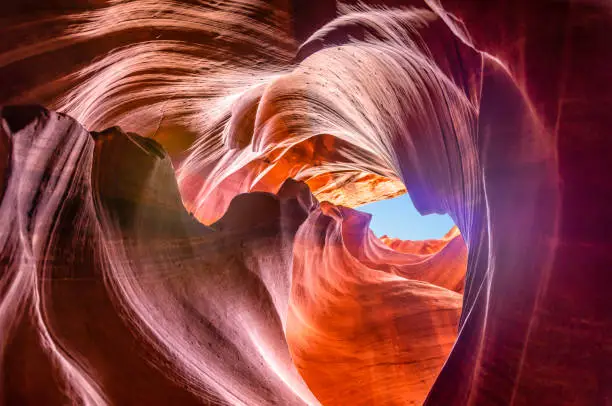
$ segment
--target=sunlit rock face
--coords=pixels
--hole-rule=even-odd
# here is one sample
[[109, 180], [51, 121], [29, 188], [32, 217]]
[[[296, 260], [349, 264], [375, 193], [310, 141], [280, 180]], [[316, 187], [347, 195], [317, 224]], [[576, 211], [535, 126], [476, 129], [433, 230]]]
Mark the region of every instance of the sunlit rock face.
[[362, 404], [418, 404], [423, 401], [455, 341], [461, 304], [461, 295], [452, 290], [454, 283], [443, 276], [450, 269], [456, 270], [458, 279], [463, 279], [465, 269], [465, 249], [462, 242], [451, 252], [426, 254], [393, 252], [378, 240], [368, 228], [369, 215], [324, 203], [319, 210], [312, 212], [298, 232], [293, 262], [291, 306], [287, 327], [287, 337], [294, 361], [305, 381], [320, 401], [327, 405]]
[[[0, 34], [13, 40], [0, 44], [1, 104], [43, 103], [48, 107], [3, 107], [0, 113], [0, 346], [3, 404], [92, 404], [375, 405], [606, 404], [612, 395], [609, 295], [612, 238], [609, 234], [611, 91], [610, 9], [605, 3], [574, 1], [565, 3], [443, 1], [410, 2], [419, 8], [348, 7], [322, 1], [319, 13], [301, 1], [182, 2], [133, 0], [70, 4], [61, 1], [45, 13], [20, 14], [11, 7]], [[376, 238], [368, 229], [369, 216], [350, 208], [408, 191], [420, 213], [449, 213], [457, 226], [439, 241], [398, 241], [390, 237]], [[390, 6], [409, 5], [401, 1], [381, 2]], [[298, 16], [312, 16], [312, 26]]]
[[[382, 245], [368, 229], [368, 215], [326, 203], [320, 206], [305, 184], [286, 180], [277, 194], [253, 193], [235, 196], [223, 217], [209, 228], [199, 223], [183, 208], [169, 157], [157, 142], [115, 128], [90, 134], [71, 118], [36, 107], [7, 107], [2, 110], [3, 145], [8, 145], [10, 167], [2, 201], [3, 231], [3, 369], [7, 376], [2, 389], [6, 404], [83, 402], [93, 404], [153, 404], [215, 402], [238, 404], [296, 404], [341, 403], [355, 394], [354, 381], [345, 381], [342, 398], [329, 397], [329, 384], [341, 389], [337, 380], [352, 370], [353, 378], [369, 384], [360, 391], [364, 401], [397, 402], [423, 398], [440, 369], [456, 336], [462, 297], [442, 284], [433, 284], [448, 257], [399, 254]], [[391, 377], [409, 378], [414, 382], [406, 392]], [[341, 364], [335, 369], [328, 363], [336, 357]], [[453, 260], [465, 263], [458, 249]], [[330, 380], [322, 381], [321, 369], [325, 370]], [[25, 358], [27, 369], [19, 368]]]

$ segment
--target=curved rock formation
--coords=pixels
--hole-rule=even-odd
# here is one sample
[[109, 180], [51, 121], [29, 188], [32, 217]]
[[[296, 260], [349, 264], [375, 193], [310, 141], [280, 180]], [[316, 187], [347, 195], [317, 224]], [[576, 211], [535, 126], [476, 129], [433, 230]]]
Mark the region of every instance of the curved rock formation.
[[[358, 371], [356, 377], [374, 377], [364, 394], [392, 401], [422, 399], [444, 361], [455, 338], [461, 295], [430, 283], [446, 260], [462, 261], [460, 248], [456, 257], [391, 253], [375, 239], [361, 213], [327, 204], [320, 206], [303, 183], [287, 180], [276, 195], [261, 193], [242, 194], [233, 199], [225, 215], [210, 228], [200, 224], [183, 209], [169, 158], [157, 142], [115, 129], [90, 134], [68, 117], [34, 107], [3, 108], [3, 144], [11, 147], [1, 212], [8, 226], [3, 234], [3, 369], [9, 378], [3, 386], [4, 401], [9, 404], [61, 403], [67, 400], [89, 404], [191, 404], [198, 400], [239, 404], [304, 404], [333, 403], [317, 381], [308, 379], [324, 365], [332, 358], [330, 334], [340, 334], [339, 338], [362, 337], [352, 344], [364, 351], [363, 343], [370, 343], [369, 356], [345, 359], [338, 370], [326, 369], [339, 378], [346, 367]], [[397, 375], [416, 380], [409, 390], [398, 393]], [[289, 352], [316, 397], [312, 395], [295, 368]], [[23, 358], [28, 360], [29, 369], [18, 375]], [[419, 327], [402, 332], [404, 320]], [[359, 307], [372, 318], [359, 318]], [[313, 336], [314, 320], [322, 321]], [[332, 309], [340, 319], [328, 318]], [[384, 254], [395, 260], [383, 263]]]
[[[498, 2], [491, 10], [473, 2], [428, 0], [417, 9], [345, 6], [333, 21], [335, 7], [324, 7], [320, 19], [330, 21], [316, 31], [290, 20], [303, 2], [198, 2], [133, 0], [103, 2], [27, 22], [16, 19], [1, 30], [22, 46], [0, 45], [1, 102], [45, 102], [61, 114], [38, 107], [3, 107], [0, 113], [0, 397], [5, 404], [329, 404], [334, 405], [407, 404], [448, 405], [533, 404], [606, 404], [611, 398], [612, 363], [608, 290], [610, 279], [610, 159], [610, 49], [606, 40], [612, 28], [608, 6], [589, 1], [569, 1], [566, 5]], [[368, 229], [369, 218], [351, 207], [408, 190], [420, 213], [448, 213], [458, 226], [440, 241], [411, 242], [377, 239]], [[91, 63], [87, 55], [105, 54]]]

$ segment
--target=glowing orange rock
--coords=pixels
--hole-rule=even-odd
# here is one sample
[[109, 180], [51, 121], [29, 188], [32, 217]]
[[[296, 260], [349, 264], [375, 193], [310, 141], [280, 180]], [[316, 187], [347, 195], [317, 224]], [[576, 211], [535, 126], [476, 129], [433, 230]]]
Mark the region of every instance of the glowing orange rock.
[[296, 237], [293, 262], [291, 306], [287, 326], [287, 337], [294, 361], [305, 381], [316, 396], [324, 405], [369, 404], [418, 404], [423, 400], [438, 374], [456, 338], [462, 295], [439, 285], [438, 269], [455, 266], [461, 279], [465, 271], [465, 247], [462, 242], [443, 253], [419, 254], [394, 252], [382, 245], [368, 228], [369, 216], [353, 210], [322, 203], [321, 211], [314, 211], [300, 228]]
[[[2, 108], [0, 134], [0, 343], [3, 404], [187, 404], [210, 403], [250, 405], [421, 403], [429, 405], [552, 404], [604, 405], [610, 399], [610, 246], [610, 103], [611, 21], [605, 5], [580, 0], [547, 6], [542, 2], [481, 3], [427, 0], [430, 9], [343, 8], [342, 15], [315, 32], [300, 46], [290, 38], [288, 3], [266, 4], [246, 0], [204, 3], [132, 1], [104, 3], [94, 9], [22, 23], [23, 16], [0, 28], [7, 43], [0, 45], [2, 102], [49, 101], [49, 105], [75, 118], [37, 108]], [[333, 203], [352, 206], [407, 190], [421, 213], [449, 213], [459, 229], [439, 242], [378, 241], [367, 231], [367, 217]], [[159, 136], [174, 154], [170, 158], [158, 144], [128, 131]], [[117, 123], [127, 129], [88, 133]], [[291, 176], [305, 183], [285, 182]]]
[[[336, 378], [354, 371], [363, 386], [358, 392], [361, 401], [402, 401], [423, 399], [455, 339], [461, 300], [459, 293], [431, 284], [438, 279], [436, 270], [449, 260], [449, 256], [406, 254], [387, 249], [368, 229], [368, 215], [326, 203], [319, 205], [303, 182], [285, 181], [277, 195], [265, 193], [242, 194], [233, 199], [225, 215], [210, 228], [200, 224], [183, 209], [168, 154], [154, 141], [115, 128], [90, 134], [68, 117], [34, 107], [9, 107], [2, 109], [2, 144], [9, 145], [11, 166], [0, 212], [7, 222], [0, 259], [7, 265], [1, 279], [8, 292], [3, 297], [3, 369], [12, 372], [25, 357], [39, 373], [14, 376], [3, 392], [7, 403], [73, 402], [137, 404], [195, 403], [207, 400], [255, 404], [309, 404], [342, 402], [336, 395], [342, 392], [345, 400], [357, 394], [352, 380], [345, 389]], [[392, 376], [419, 381], [407, 392], [394, 382]], [[461, 246], [454, 252], [457, 261], [465, 260]], [[20, 306], [32, 307], [34, 313], [21, 315]], [[334, 397], [325, 391], [331, 382], [336, 389]], [[338, 369], [329, 368], [327, 361], [337, 359]], [[57, 373], [58, 387], [47, 376]], [[330, 374], [323, 382], [322, 367]], [[124, 383], [132, 375], [129, 391]], [[360, 356], [349, 355], [358, 347]]]

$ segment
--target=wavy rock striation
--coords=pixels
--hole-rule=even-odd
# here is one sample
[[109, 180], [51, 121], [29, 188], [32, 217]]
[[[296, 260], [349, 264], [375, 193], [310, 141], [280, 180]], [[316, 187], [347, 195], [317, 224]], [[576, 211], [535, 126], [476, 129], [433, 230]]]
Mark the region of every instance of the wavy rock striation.
[[[23, 46], [0, 45], [1, 102], [44, 101], [58, 113], [36, 106], [2, 107], [0, 118], [0, 402], [7, 404], [150, 404], [317, 405], [424, 404], [433, 405], [550, 404], [608, 404], [612, 371], [609, 304], [610, 266], [610, 125], [609, 35], [612, 25], [606, 5], [595, 2], [486, 7], [467, 2], [429, 0], [418, 9], [342, 6], [340, 15], [312, 33], [297, 22], [295, 36], [307, 38], [299, 46], [293, 39], [289, 2], [195, 2], [134, 0], [105, 2], [28, 22], [18, 20], [0, 29]], [[439, 241], [411, 242], [377, 238], [368, 230], [369, 217], [349, 207], [401, 193], [407, 190], [420, 213], [449, 213], [457, 227]], [[92, 62], [83, 56], [113, 50]]]
[[[353, 210], [318, 204], [305, 184], [287, 180], [276, 195], [265, 193], [243, 194], [235, 197], [223, 217], [209, 228], [199, 223], [183, 208], [169, 158], [156, 142], [116, 128], [89, 134], [71, 118], [36, 107], [7, 107], [2, 110], [3, 145], [8, 145], [10, 167], [6, 169], [1, 213], [9, 225], [2, 234], [3, 340], [4, 400], [9, 404], [61, 403], [67, 400], [89, 404], [186, 404], [208, 401], [236, 404], [319, 404], [298, 373], [298, 369], [319, 400], [334, 403], [321, 387], [321, 368], [340, 378], [348, 367], [370, 383], [363, 393], [373, 399], [398, 391], [397, 372], [415, 381], [412, 389], [393, 394], [394, 401], [423, 398], [454, 342], [462, 297], [438, 281], [436, 276], [449, 254], [410, 255], [388, 250], [368, 229], [368, 217]], [[355, 357], [349, 347], [334, 348], [333, 343], [347, 344], [354, 337], [362, 337], [353, 343], [365, 357]], [[337, 370], [329, 361], [338, 356]], [[456, 250], [456, 260], [462, 261], [461, 250]], [[19, 367], [25, 358], [28, 368]]]

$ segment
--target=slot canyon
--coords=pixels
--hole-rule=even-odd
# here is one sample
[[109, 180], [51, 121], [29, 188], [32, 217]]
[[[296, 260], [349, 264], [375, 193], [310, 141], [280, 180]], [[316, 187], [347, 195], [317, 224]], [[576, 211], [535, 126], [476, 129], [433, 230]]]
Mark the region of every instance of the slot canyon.
[[[0, 5], [0, 247], [0, 405], [376, 405], [612, 405], [612, 132], [612, 5], [606, 0], [346, 0], [23, 0]], [[407, 195], [421, 215], [447, 215], [455, 225], [439, 239], [408, 240], [371, 231], [372, 215], [360, 210], [362, 205]]]

